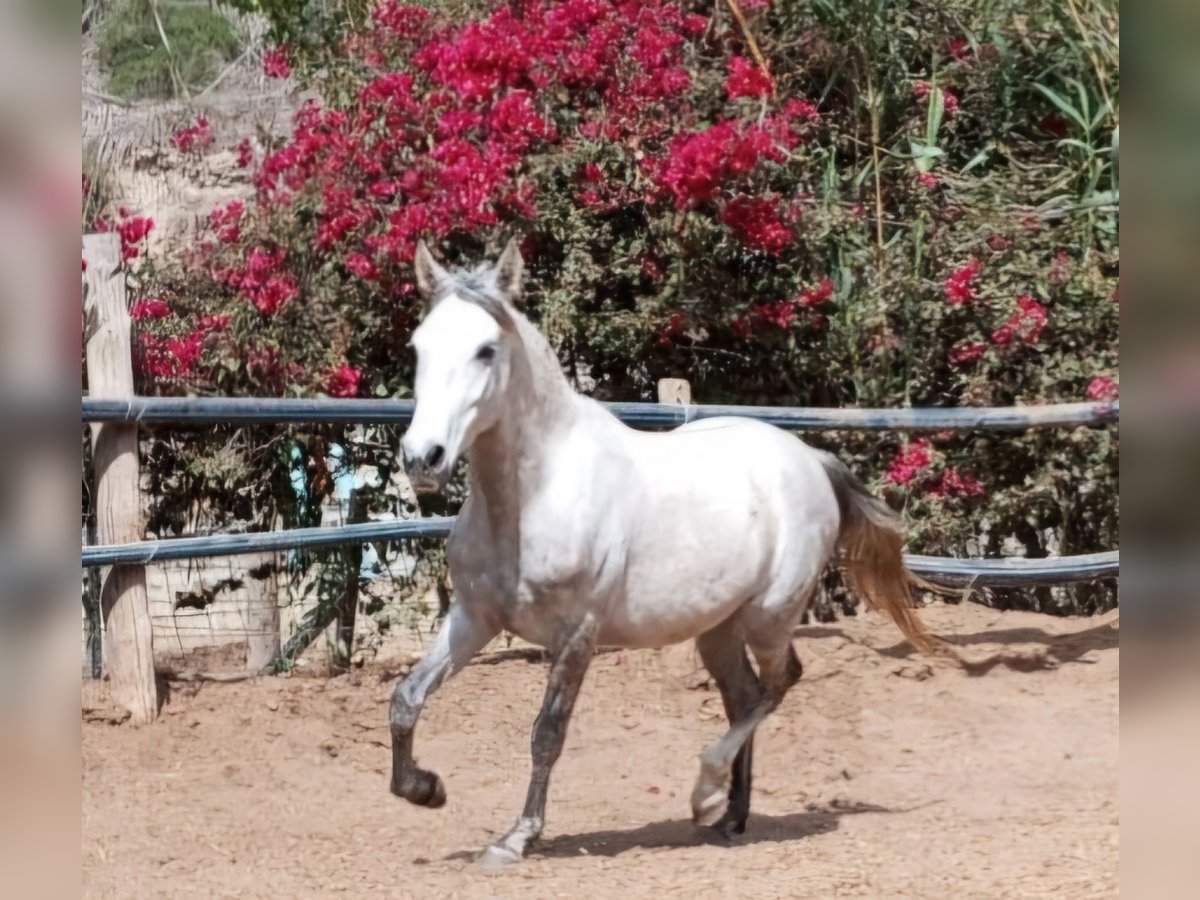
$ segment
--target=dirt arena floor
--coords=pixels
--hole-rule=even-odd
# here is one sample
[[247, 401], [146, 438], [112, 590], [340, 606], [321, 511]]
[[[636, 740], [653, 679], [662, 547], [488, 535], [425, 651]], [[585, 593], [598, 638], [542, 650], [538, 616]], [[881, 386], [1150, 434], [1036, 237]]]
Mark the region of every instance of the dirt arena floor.
[[968, 672], [931, 665], [909, 654], [892, 627], [874, 615], [798, 630], [796, 644], [806, 668], [804, 678], [760, 731], [756, 744], [754, 809], [747, 833], [730, 845], [716, 844], [690, 822], [688, 798], [702, 746], [724, 730], [719, 698], [690, 647], [599, 654], [591, 669], [552, 785], [545, 839], [522, 864], [494, 876], [472, 868], [474, 853], [510, 826], [523, 800], [528, 768], [528, 734], [541, 698], [546, 666], [512, 650], [487, 653], [433, 698], [417, 732], [417, 758], [444, 776], [450, 799], [442, 810], [417, 809], [388, 794], [387, 702], [397, 669], [369, 668], [334, 678], [266, 678], [238, 683], [175, 683], [159, 722], [141, 729], [111, 722], [96, 688], [84, 689], [82, 893], [91, 897], [809, 897], [1109, 897], [1118, 894], [1118, 614], [1072, 620], [965, 605], [930, 607], [925, 618], [975, 662]]

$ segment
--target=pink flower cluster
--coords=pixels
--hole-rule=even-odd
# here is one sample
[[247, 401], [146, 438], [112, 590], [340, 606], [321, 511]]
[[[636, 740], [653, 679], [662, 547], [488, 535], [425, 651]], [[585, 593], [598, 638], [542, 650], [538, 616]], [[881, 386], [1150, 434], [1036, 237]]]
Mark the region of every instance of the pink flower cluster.
[[244, 138], [233, 148], [237, 155], [237, 164], [239, 168], [249, 168], [254, 161], [254, 153], [248, 138]]
[[819, 307], [832, 299], [835, 289], [833, 282], [828, 276], [824, 276], [816, 287], [802, 290], [797, 301], [800, 306], [808, 309]]
[[968, 38], [962, 35], [958, 35], [950, 38], [946, 41], [943, 50], [946, 55], [958, 61], [964, 60], [970, 54], [970, 44]]
[[979, 261], [972, 259], [945, 278], [943, 286], [946, 300], [951, 306], [961, 306], [976, 299], [977, 295], [978, 279], [982, 271], [983, 266]]
[[803, 101], [790, 101], [779, 114], [766, 117], [762, 123], [744, 127], [732, 121], [723, 121], [698, 132], [680, 134], [670, 141], [665, 157], [658, 164], [653, 176], [680, 209], [692, 208], [712, 198], [721, 186], [753, 171], [761, 160], [781, 162], [786, 158], [784, 152], [798, 145], [801, 138], [800, 126], [816, 118], [816, 108]]
[[737, 336], [747, 340], [753, 335], [755, 325], [761, 325], [780, 330], [786, 330], [790, 328], [800, 310], [809, 310], [808, 322], [814, 327], [821, 328], [826, 324], [823, 314], [812, 312], [832, 299], [835, 288], [830, 278], [824, 276], [815, 287], [801, 290], [796, 299], [754, 303], [748, 313], [738, 316], [732, 323], [732, 329]]
[[[180, 338], [165, 338], [153, 333], [144, 332], [140, 334], [134, 348], [134, 363], [138, 371], [146, 377], [159, 380], [177, 379], [194, 374], [201, 359], [208, 336], [214, 332], [224, 329], [229, 321], [227, 316], [206, 316], [200, 318], [195, 328]], [[148, 300], [134, 305], [130, 311], [139, 310], [140, 314], [132, 317], [137, 319], [170, 317], [171, 312], [161, 300]]]
[[207, 119], [203, 116], [198, 116], [192, 125], [177, 130], [171, 137], [171, 142], [181, 153], [199, 153], [211, 147], [215, 138]]
[[666, 322], [659, 331], [655, 341], [656, 346], [671, 346], [684, 332], [686, 325], [686, 319], [683, 313], [676, 311], [671, 314]]
[[770, 76], [758, 65], [740, 56], [734, 56], [729, 63], [729, 73], [726, 83], [726, 92], [728, 99], [732, 100], [745, 97], [754, 98], [768, 97], [774, 93], [774, 84]]
[[742, 244], [751, 250], [764, 252], [776, 257], [780, 257], [792, 242], [794, 237], [791, 226], [780, 211], [778, 198], [739, 196], [725, 204], [721, 212], [722, 221], [732, 230]]
[[330, 397], [343, 398], [353, 398], [358, 396], [360, 388], [361, 372], [349, 365], [343, 364], [326, 373], [325, 391]]
[[157, 298], [153, 298], [135, 302], [130, 308], [130, 319], [137, 320], [150, 318], [155, 319], [162, 319], [172, 316], [172, 310], [165, 302]]
[[898, 452], [885, 474], [886, 481], [901, 486], [922, 486], [926, 493], [934, 497], [969, 499], [982, 497], [987, 493], [982, 483], [974, 477], [947, 466], [934, 474], [934, 453], [931, 443], [924, 438], [912, 442]]
[[902, 486], [907, 485], [928, 469], [932, 463], [932, 447], [928, 440], [919, 439], [912, 442], [905, 448], [900, 451], [889, 466], [885, 475], [886, 480], [894, 484]]
[[1017, 309], [1006, 322], [992, 333], [992, 339], [997, 345], [1008, 346], [1016, 341], [1028, 345], [1037, 343], [1048, 321], [1048, 313], [1047, 308], [1029, 295], [1023, 295], [1017, 298]]
[[286, 253], [282, 248], [255, 247], [250, 250], [243, 268], [226, 270], [218, 273], [224, 282], [247, 299], [265, 316], [272, 316], [283, 306], [299, 294], [294, 278], [285, 267]]
[[965, 341], [957, 344], [949, 351], [948, 358], [950, 363], [956, 367], [962, 367], [983, 357], [987, 351], [988, 346], [985, 342], [971, 341]]
[[949, 498], [972, 499], [986, 496], [986, 490], [984, 486], [979, 480], [968, 474], [961, 473], [954, 468], [948, 467], [940, 472], [926, 488], [926, 492], [931, 495], [942, 498]]
[[121, 245], [122, 259], [127, 261], [137, 258], [140, 254], [140, 246], [154, 226], [153, 218], [130, 214], [126, 208], [122, 207], [118, 211], [118, 219], [115, 223], [106, 216], [98, 217], [95, 223], [96, 231], [102, 233], [116, 231], [120, 237]]
[[1101, 402], [1106, 401], [1114, 401], [1119, 399], [1119, 385], [1113, 378], [1106, 376], [1097, 376], [1090, 381], [1086, 390], [1086, 395], [1089, 400]]
[[221, 243], [228, 244], [237, 242], [241, 235], [240, 224], [245, 208], [244, 200], [235, 199], [225, 205], [214, 208], [209, 215], [209, 224]]
[[[686, 66], [710, 22], [672, 0], [526, 0], [496, 5], [483, 17], [459, 25], [424, 6], [381, 0], [372, 6], [371, 27], [356, 30], [340, 48], [371, 73], [355, 96], [331, 109], [309, 100], [296, 114], [288, 140], [270, 147], [260, 160], [247, 139], [234, 147], [239, 167], [254, 167], [255, 210], [238, 200], [211, 211], [207, 264], [218, 279], [268, 317], [300, 297], [299, 261], [280, 246], [262, 244], [246, 224], [249, 214], [304, 212], [314, 231], [306, 266], [330, 266], [396, 297], [411, 293], [411, 261], [418, 239], [437, 241], [511, 222], [528, 222], [539, 215], [532, 171], [553, 147], [574, 153], [600, 143], [602, 147], [575, 174], [575, 202], [596, 216], [636, 206], [694, 209], [706, 204], [747, 250], [780, 258], [794, 242], [795, 208], [763, 189], [761, 177], [803, 141], [818, 112], [812, 104], [796, 98], [767, 110], [747, 109], [693, 131], [681, 131], [678, 123], [704, 121]], [[796, 299], [755, 306], [753, 321], [786, 329], [800, 309], [820, 306], [833, 295], [828, 279]], [[775, 85], [763, 69], [737, 55], [728, 61], [727, 97], [769, 98]], [[189, 153], [212, 143], [207, 121], [200, 119], [177, 134], [176, 146]], [[274, 78], [290, 73], [287, 47], [275, 47], [264, 56], [264, 71]], [[669, 341], [681, 334], [682, 320], [672, 316], [661, 332]], [[651, 282], [661, 278], [661, 267], [649, 254], [644, 271]]]
[[[951, 119], [958, 113], [960, 105], [958, 96], [949, 88], [941, 89], [943, 105], [943, 112], [946, 119]], [[916, 99], [921, 100], [927, 99], [934, 89], [930, 83], [925, 81], [916, 81], [913, 87], [913, 94]]]
[[291, 67], [287, 48], [280, 46], [269, 49], [263, 56], [263, 68], [264, 74], [272, 78], [285, 79], [291, 76]]

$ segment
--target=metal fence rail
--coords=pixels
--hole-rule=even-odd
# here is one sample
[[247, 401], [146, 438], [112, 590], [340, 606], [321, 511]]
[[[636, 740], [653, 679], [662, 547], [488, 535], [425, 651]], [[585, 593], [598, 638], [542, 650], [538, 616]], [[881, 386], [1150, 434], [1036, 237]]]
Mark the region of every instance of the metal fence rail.
[[[454, 523], [453, 517], [431, 517], [422, 519], [384, 521], [333, 527], [306, 528], [284, 531], [202, 536], [83, 548], [83, 567], [119, 564], [142, 564], [181, 559], [254, 553], [304, 547], [314, 548], [353, 543], [421, 538], [446, 538]], [[1064, 584], [1116, 577], [1119, 573], [1119, 552], [1114, 551], [1078, 556], [1038, 559], [961, 559], [910, 555], [905, 558], [912, 571], [933, 581], [948, 585], [1011, 586], [1030, 586]]]
[[[604, 405], [627, 425], [643, 428], [669, 428], [700, 419], [731, 415], [751, 418], [791, 430], [1011, 430], [1104, 425], [1119, 421], [1119, 402], [991, 408], [832, 409], [707, 405], [680, 406], [652, 403], [609, 403]], [[191, 425], [317, 423], [366, 424], [405, 424], [411, 420], [415, 402], [408, 400], [367, 400], [137, 397], [123, 401], [88, 397], [82, 399], [82, 420], [90, 423], [117, 422]], [[446, 516], [283, 531], [216, 535], [83, 547], [83, 567], [129, 564], [394, 540], [448, 537], [454, 520]], [[909, 567], [917, 574], [942, 584], [1004, 587], [1052, 585], [1091, 581], [1119, 576], [1118, 551], [1057, 558], [963, 559], [922, 556], [906, 556]]]
[[[604, 405], [627, 425], [640, 428], [669, 428], [699, 419], [726, 416], [748, 417], [791, 430], [891, 430], [922, 431], [987, 429], [994, 430], [1015, 430], [1104, 425], [1119, 421], [1119, 401], [990, 408], [906, 408], [892, 409], [735, 406], [731, 405], [672, 405], [653, 403], [608, 403]], [[266, 424], [281, 423], [405, 424], [411, 420], [415, 403], [410, 400], [367, 399], [355, 400], [316, 399], [198, 398], [141, 397], [119, 400], [84, 397], [82, 403], [83, 422], [134, 421], [145, 424]]]

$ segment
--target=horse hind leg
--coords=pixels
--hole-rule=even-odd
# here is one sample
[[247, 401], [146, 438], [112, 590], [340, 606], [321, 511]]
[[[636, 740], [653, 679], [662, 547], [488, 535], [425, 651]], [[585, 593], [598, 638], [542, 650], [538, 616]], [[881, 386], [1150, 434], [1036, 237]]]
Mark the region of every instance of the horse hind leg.
[[706, 748], [701, 757], [701, 771], [691, 798], [694, 819], [698, 824], [711, 825], [724, 835], [744, 832], [749, 813], [752, 776], [753, 731], [769, 711], [762, 688], [750, 664], [740, 630], [733, 621], [728, 621], [698, 637], [697, 645], [702, 661], [715, 680], [721, 693], [730, 728], [724, 736]]
[[742, 631], [724, 624], [697, 639], [702, 658], [721, 689], [731, 727], [725, 735], [705, 749], [701, 757], [701, 772], [692, 794], [693, 818], [699, 824], [711, 825], [723, 835], [744, 832], [749, 813], [754, 730], [780, 704], [788, 691], [802, 677], [802, 666], [791, 642], [789, 629], [770, 628], [744, 638], [760, 667], [757, 677], [748, 662]]

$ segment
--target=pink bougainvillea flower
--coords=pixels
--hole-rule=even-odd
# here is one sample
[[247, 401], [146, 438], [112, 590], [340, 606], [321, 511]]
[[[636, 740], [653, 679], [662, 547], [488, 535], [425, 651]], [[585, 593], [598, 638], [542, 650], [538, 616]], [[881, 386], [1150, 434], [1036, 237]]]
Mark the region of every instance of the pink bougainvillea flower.
[[944, 52], [947, 56], [960, 61], [966, 58], [970, 52], [970, 43], [967, 37], [962, 35], [952, 37], [947, 40], [944, 46]]
[[740, 196], [725, 204], [721, 213], [722, 220], [748, 249], [765, 252], [776, 257], [780, 257], [794, 239], [792, 228], [781, 217], [778, 198]]
[[1017, 342], [1029, 345], [1035, 344], [1040, 338], [1048, 320], [1047, 308], [1029, 295], [1023, 295], [1017, 298], [1017, 309], [1004, 324], [994, 331], [992, 335], [993, 342], [1000, 346], [1007, 346]]
[[285, 304], [298, 295], [299, 291], [289, 275], [271, 275], [261, 287], [253, 292], [251, 299], [256, 308], [264, 315], [272, 316]]
[[430, 10], [425, 7], [400, 3], [395, 0], [382, 0], [382, 2], [376, 3], [372, 11], [372, 19], [379, 28], [386, 30], [393, 36], [405, 39], [411, 39], [421, 35], [430, 16]]
[[951, 364], [956, 367], [964, 366], [983, 357], [989, 347], [986, 343], [975, 341], [964, 341], [955, 345], [948, 353], [948, 359]]
[[344, 364], [327, 373], [325, 388], [326, 393], [331, 397], [344, 398], [353, 398], [358, 396], [360, 387], [361, 375], [360, 371], [348, 365]]
[[279, 46], [270, 49], [263, 55], [263, 71], [268, 77], [282, 79], [290, 78], [291, 70], [288, 51], [285, 47]]
[[983, 267], [979, 261], [971, 259], [945, 279], [943, 286], [946, 300], [951, 306], [961, 306], [976, 299], [977, 295], [977, 283]]
[[231, 316], [227, 314], [201, 315], [198, 320], [198, 326], [208, 332], [221, 331], [227, 328], [231, 320]]
[[674, 196], [677, 208], [684, 209], [711, 198], [715, 193], [728, 168], [731, 147], [738, 138], [737, 126], [731, 122], [721, 122], [700, 132], [679, 134], [670, 142], [666, 158], [658, 175], [658, 181]]
[[1119, 399], [1119, 385], [1113, 378], [1106, 376], [1097, 376], [1091, 380], [1086, 390], [1086, 395], [1090, 401], [1114, 401]]
[[140, 246], [154, 226], [154, 220], [148, 217], [131, 215], [123, 206], [118, 212], [119, 219], [115, 224], [106, 217], [99, 217], [94, 225], [98, 232], [116, 231], [120, 237], [123, 260], [132, 260], [139, 256]]
[[207, 119], [203, 116], [198, 116], [192, 125], [177, 130], [171, 137], [171, 142], [181, 153], [199, 153], [211, 147], [214, 141], [214, 135]]
[[942, 498], [952, 498], [969, 499], [980, 498], [986, 495], [986, 490], [983, 484], [977, 479], [970, 475], [961, 473], [952, 467], [946, 467], [926, 489], [928, 494]]
[[254, 162], [254, 155], [249, 138], [244, 138], [235, 146], [234, 150], [237, 156], [237, 164], [239, 168], [247, 168]]
[[240, 225], [245, 207], [244, 201], [236, 199], [223, 206], [214, 208], [209, 215], [209, 223], [221, 243], [228, 244], [237, 242], [241, 236]]
[[799, 306], [810, 309], [823, 305], [833, 298], [835, 287], [829, 276], [824, 276], [816, 287], [802, 290], [797, 301]]
[[885, 477], [891, 483], [902, 486], [907, 485], [930, 467], [932, 463], [932, 448], [928, 440], [920, 439], [912, 442], [898, 453], [887, 470]]
[[663, 347], [673, 345], [678, 337], [683, 333], [686, 325], [685, 316], [680, 312], [673, 312], [657, 334], [655, 344]]
[[136, 302], [130, 307], [130, 319], [137, 320], [150, 318], [161, 319], [172, 316], [172, 311], [166, 303], [157, 297]]
[[1060, 286], [1067, 284], [1071, 280], [1074, 262], [1069, 252], [1065, 249], [1059, 248], [1055, 252], [1050, 262], [1047, 279], [1051, 285]]
[[796, 306], [794, 302], [786, 300], [766, 303], [757, 303], [752, 306], [751, 312], [755, 320], [765, 325], [781, 330], [787, 330], [795, 319], [796, 311]]
[[[948, 87], [941, 90], [942, 95], [944, 116], [948, 119], [952, 118], [958, 113], [960, 105], [958, 96]], [[925, 100], [934, 89], [933, 85], [926, 81], [915, 81], [913, 87], [913, 95], [918, 100]]]
[[658, 260], [651, 256], [647, 256], [642, 259], [641, 266], [641, 276], [649, 281], [654, 282], [660, 280], [664, 274], [663, 266]]
[[375, 266], [367, 256], [359, 252], [354, 252], [347, 254], [344, 260], [345, 265], [348, 271], [360, 278], [367, 280], [373, 279], [377, 277], [378, 273]]
[[200, 359], [206, 334], [204, 330], [197, 330], [181, 339], [168, 339], [167, 344], [168, 353], [175, 359], [177, 375], [185, 375], [191, 373], [195, 365]]
[[734, 56], [729, 63], [729, 72], [726, 84], [726, 94], [728, 99], [732, 100], [745, 97], [758, 98], [770, 96], [774, 91], [774, 85], [770, 76], [757, 64], [740, 56]]

